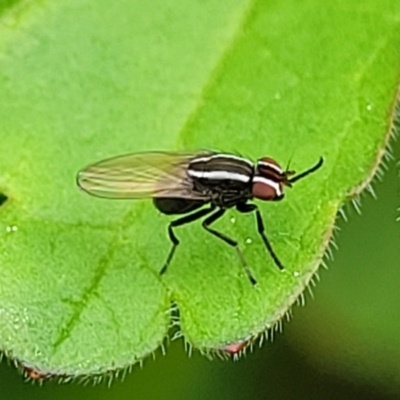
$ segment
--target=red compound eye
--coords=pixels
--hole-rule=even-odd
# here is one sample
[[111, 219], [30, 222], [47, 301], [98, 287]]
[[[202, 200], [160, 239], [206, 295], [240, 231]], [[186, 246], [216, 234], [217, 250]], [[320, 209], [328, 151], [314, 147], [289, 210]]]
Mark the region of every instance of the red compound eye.
[[[254, 177], [253, 182], [252, 193], [255, 198], [266, 201], [270, 200], [274, 200], [281, 196], [281, 190], [279, 184], [275, 182], [267, 180], [267, 179], [259, 177]], [[278, 194], [277, 187], [279, 191]]]

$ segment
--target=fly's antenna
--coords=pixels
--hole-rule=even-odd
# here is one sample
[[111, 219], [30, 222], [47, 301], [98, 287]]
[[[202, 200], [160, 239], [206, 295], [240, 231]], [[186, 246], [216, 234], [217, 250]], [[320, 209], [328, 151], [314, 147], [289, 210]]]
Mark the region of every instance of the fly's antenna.
[[294, 156], [295, 151], [294, 149], [289, 159], [286, 167], [286, 171], [289, 171], [290, 169], [290, 165], [292, 161]]
[[299, 174], [288, 180], [289, 183], [293, 183], [316, 171], [317, 170], [322, 166], [324, 161], [322, 157], [321, 156], [317, 164], [305, 171]]

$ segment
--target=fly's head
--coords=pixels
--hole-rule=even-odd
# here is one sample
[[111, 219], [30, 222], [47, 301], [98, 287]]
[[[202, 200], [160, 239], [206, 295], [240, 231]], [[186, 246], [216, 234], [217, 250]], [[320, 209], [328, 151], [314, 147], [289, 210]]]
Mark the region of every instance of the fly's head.
[[266, 201], [278, 201], [283, 199], [284, 195], [284, 187], [292, 187], [293, 183], [315, 171], [321, 167], [323, 163], [323, 158], [320, 158], [317, 164], [305, 171], [295, 176], [295, 171], [289, 169], [283, 170], [275, 160], [269, 157], [263, 157], [257, 161], [255, 172], [253, 179], [252, 194], [255, 198]]

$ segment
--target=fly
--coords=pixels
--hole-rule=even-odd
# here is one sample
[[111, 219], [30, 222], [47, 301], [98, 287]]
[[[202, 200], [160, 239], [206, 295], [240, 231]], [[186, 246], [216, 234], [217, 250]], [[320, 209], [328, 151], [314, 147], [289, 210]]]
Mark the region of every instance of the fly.
[[256, 283], [237, 241], [212, 228], [211, 225], [223, 216], [228, 208], [234, 207], [241, 213], [255, 212], [257, 230], [266, 248], [277, 267], [282, 270], [283, 265], [275, 253], [267, 237], [262, 217], [257, 205], [249, 202], [255, 199], [266, 201], [278, 201], [284, 199], [284, 187], [291, 187], [293, 183], [318, 170], [323, 165], [323, 157], [316, 165], [297, 175], [291, 170], [283, 170], [275, 160], [269, 157], [260, 158], [256, 163], [236, 155], [206, 151], [192, 153], [166, 152], [145, 152], [128, 154], [104, 160], [84, 168], [77, 176], [77, 183], [81, 189], [94, 196], [113, 199], [131, 199], [152, 198], [155, 206], [160, 212], [170, 215], [184, 215], [168, 224], [168, 233], [172, 246], [159, 274], [165, 273], [175, 253], [176, 248], [180, 242], [175, 234], [175, 228], [203, 218], [202, 227], [208, 232], [235, 248], [244, 269], [252, 284]]

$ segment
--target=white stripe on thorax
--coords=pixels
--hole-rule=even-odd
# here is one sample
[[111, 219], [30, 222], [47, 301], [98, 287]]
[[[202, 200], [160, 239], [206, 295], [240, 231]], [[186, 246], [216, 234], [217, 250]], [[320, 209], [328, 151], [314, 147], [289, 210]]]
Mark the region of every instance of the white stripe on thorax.
[[282, 194], [280, 184], [272, 180], [260, 176], [256, 176], [253, 178], [253, 182], [256, 183], [262, 183], [270, 186], [274, 189], [278, 196], [281, 196]]
[[216, 154], [209, 156], [195, 158], [191, 161], [192, 163], [197, 162], [206, 162], [212, 160], [210, 159], [225, 158], [244, 162], [253, 167], [254, 164], [250, 160], [237, 156], [230, 154], [226, 154], [220, 153], [222, 154]]
[[202, 179], [228, 180], [238, 181], [243, 182], [249, 182], [251, 177], [248, 175], [237, 173], [225, 171], [221, 170], [222, 171], [201, 171], [193, 170], [189, 169], [188, 172], [189, 176]]
[[262, 166], [270, 168], [274, 170], [280, 174], [284, 173], [283, 172], [281, 168], [276, 165], [272, 163], [259, 160], [257, 164], [258, 166]]

